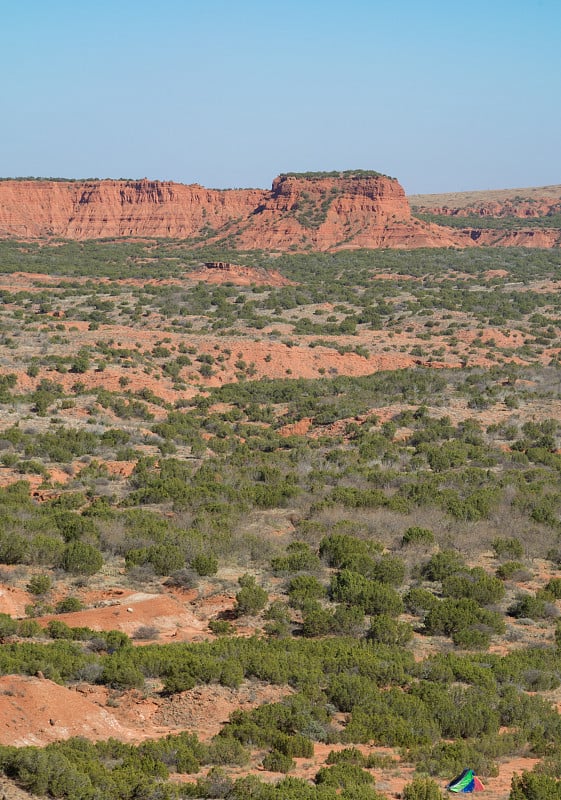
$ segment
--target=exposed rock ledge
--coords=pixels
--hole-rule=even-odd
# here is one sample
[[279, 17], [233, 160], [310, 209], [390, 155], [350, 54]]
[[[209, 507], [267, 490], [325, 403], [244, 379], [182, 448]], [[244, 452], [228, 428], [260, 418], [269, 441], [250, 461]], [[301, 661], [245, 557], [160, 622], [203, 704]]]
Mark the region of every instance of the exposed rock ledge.
[[0, 180], [0, 237], [26, 239], [58, 238], [81, 240], [123, 237], [155, 237], [193, 240], [193, 244], [222, 244], [234, 248], [302, 251], [389, 247], [398, 248], [469, 246], [475, 242], [467, 235], [423, 223], [413, 218], [402, 187], [396, 180], [369, 173], [342, 173], [339, 177], [329, 174], [310, 177], [303, 175], [283, 175], [275, 179], [271, 190], [247, 189], [217, 190], [169, 182], [108, 180], [92, 181]]

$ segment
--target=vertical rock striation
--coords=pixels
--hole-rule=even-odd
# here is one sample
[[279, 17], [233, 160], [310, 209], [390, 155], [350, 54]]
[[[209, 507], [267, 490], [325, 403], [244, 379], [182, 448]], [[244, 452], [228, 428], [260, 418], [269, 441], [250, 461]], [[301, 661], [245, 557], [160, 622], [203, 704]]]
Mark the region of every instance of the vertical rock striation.
[[92, 181], [0, 180], [0, 238], [36, 239], [57, 237], [78, 240], [127, 237], [151, 237], [193, 240], [193, 244], [202, 243], [225, 245], [236, 248], [302, 251], [389, 247], [396, 248], [468, 246], [474, 243], [471, 237], [413, 219], [403, 188], [396, 180], [373, 173], [349, 173], [284, 174], [275, 179], [270, 191], [255, 189], [212, 190], [201, 186], [144, 180], [134, 181], [110, 180]]

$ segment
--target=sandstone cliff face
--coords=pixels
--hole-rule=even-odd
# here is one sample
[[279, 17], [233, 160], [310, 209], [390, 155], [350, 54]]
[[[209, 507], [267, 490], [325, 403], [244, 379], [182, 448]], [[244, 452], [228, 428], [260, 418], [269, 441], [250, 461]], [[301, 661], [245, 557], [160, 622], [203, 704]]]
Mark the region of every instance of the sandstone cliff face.
[[7, 180], [0, 183], [0, 235], [5, 238], [10, 237], [32, 238], [61, 235], [60, 231], [66, 228], [75, 208], [74, 196], [76, 185], [64, 182], [18, 181]]
[[307, 179], [283, 175], [273, 182], [272, 190], [265, 202], [252, 215], [251, 224], [235, 238], [241, 248], [262, 247], [268, 249], [329, 250], [388, 247], [399, 248], [446, 246], [459, 243], [460, 236], [436, 226], [430, 226], [413, 219], [404, 192], [398, 181], [383, 177]]
[[192, 239], [211, 244], [224, 244], [242, 249], [305, 250], [333, 250], [345, 248], [469, 246], [475, 242], [468, 235], [413, 220], [403, 189], [396, 180], [375, 176], [310, 178], [286, 175], [275, 179], [271, 190], [212, 190], [196, 185], [186, 185], [169, 182], [108, 180], [84, 182], [7, 180], [0, 182], [0, 237], [25, 239], [57, 237], [80, 240], [120, 237], [151, 237]]
[[9, 237], [39, 238], [53, 236], [79, 240], [127, 236], [189, 238], [202, 235], [240, 218], [247, 217], [262, 200], [265, 193], [260, 190], [210, 190], [198, 185], [186, 185], [169, 182], [103, 180], [94, 182], [22, 181], [0, 181], [0, 236]]

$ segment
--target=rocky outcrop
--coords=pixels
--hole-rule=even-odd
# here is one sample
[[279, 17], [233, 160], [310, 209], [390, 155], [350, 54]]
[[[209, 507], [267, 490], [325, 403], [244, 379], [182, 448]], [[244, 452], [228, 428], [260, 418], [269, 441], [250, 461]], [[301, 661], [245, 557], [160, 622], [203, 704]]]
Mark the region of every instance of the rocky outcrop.
[[[412, 216], [409, 203], [398, 181], [376, 173], [360, 172], [284, 174], [274, 180], [270, 191], [255, 189], [218, 190], [170, 182], [107, 180], [96, 181], [0, 180], [0, 238], [32, 239], [166, 238], [188, 240], [193, 246], [207, 244], [242, 250], [263, 249], [274, 251], [334, 251], [339, 249], [498, 246], [560, 247], [561, 230], [538, 224], [539, 217], [561, 213], [559, 193], [541, 197], [507, 196], [503, 193], [428, 196], [415, 198], [415, 211], [429, 214], [422, 220]], [[505, 219], [524, 218], [520, 227], [498, 223]], [[454, 228], [436, 223], [444, 217], [456, 217]], [[473, 216], [487, 220], [484, 226], [474, 225]], [[497, 218], [497, 229], [489, 228], [489, 219]], [[466, 217], [466, 227], [459, 228], [457, 220]], [[527, 223], [536, 218], [536, 227]], [[452, 198], [459, 199], [455, 207]]]
[[466, 192], [435, 195], [418, 195], [409, 197], [414, 214], [420, 215], [423, 221], [435, 223], [444, 228], [448, 225], [461, 235], [467, 236], [478, 246], [504, 246], [542, 248], [561, 247], [561, 184], [552, 186], [523, 189]]
[[413, 219], [402, 187], [397, 181], [380, 175], [360, 173], [284, 175], [276, 178], [270, 191], [256, 189], [238, 190], [211, 190], [201, 186], [143, 180], [137, 181], [84, 181], [0, 180], [0, 236], [6, 238], [36, 239], [56, 237], [79, 240], [125, 237], [149, 237], [189, 239], [195, 244], [203, 243], [224, 245], [240, 249], [294, 250], [298, 251], [388, 247], [397, 248], [467, 246], [474, 243], [469, 236]]
[[189, 279], [194, 280], [201, 280], [207, 283], [219, 284], [224, 283], [229, 283], [240, 286], [258, 285], [263, 286], [279, 286], [297, 285], [274, 270], [238, 265], [221, 261], [206, 262], [202, 270], [189, 272]]
[[80, 240], [119, 237], [152, 237], [189, 238], [208, 235], [237, 219], [247, 217], [262, 200], [264, 192], [260, 190], [210, 190], [200, 186], [150, 181], [117, 181], [109, 180], [85, 182], [7, 180], [0, 182], [0, 235], [4, 237], [41, 238], [53, 236]]
[[467, 229], [462, 231], [470, 236], [477, 245], [484, 246], [494, 246], [540, 248], [545, 249], [561, 247], [561, 230], [550, 228], [522, 228], [517, 230], [483, 229]]
[[274, 179], [271, 192], [262, 206], [255, 210], [250, 225], [237, 236], [238, 246], [244, 248], [261, 247], [268, 249], [328, 250], [391, 247], [407, 248], [458, 245], [461, 237], [453, 232], [420, 222], [412, 217], [408, 202], [401, 186], [396, 180], [381, 176], [371, 177], [309, 178], [287, 175]]

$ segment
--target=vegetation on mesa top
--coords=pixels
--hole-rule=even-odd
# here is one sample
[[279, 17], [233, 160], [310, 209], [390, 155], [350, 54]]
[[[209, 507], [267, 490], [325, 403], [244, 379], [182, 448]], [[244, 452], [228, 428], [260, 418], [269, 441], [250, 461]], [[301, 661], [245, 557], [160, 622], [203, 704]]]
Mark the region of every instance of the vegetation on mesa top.
[[[0, 177], [0, 182], [7, 182], [11, 181], [20, 182], [30, 181], [37, 182], [77, 183], [99, 182], [108, 180], [111, 181], [117, 181], [131, 183], [136, 183], [147, 180], [146, 178], [110, 178], [88, 177], [79, 178], [61, 177], [33, 176], [15, 176], [11, 177]], [[162, 181], [153, 181], [157, 183]]]
[[[287, 172], [279, 174], [281, 178], [290, 177], [294, 177], [309, 180], [319, 180], [327, 178], [335, 178], [358, 179], [376, 177], [383, 177], [392, 180], [397, 180], [396, 178], [374, 170], [353, 169], [341, 171], [338, 170], [330, 171]], [[88, 177], [79, 178], [59, 177], [35, 176], [5, 176], [0, 178], [0, 182], [13, 181], [36, 181], [63, 182], [76, 183], [109, 180], [132, 182], [137, 182], [145, 180], [147, 178], [110, 178]], [[153, 182], [162, 182], [157, 180]]]
[[287, 172], [281, 173], [279, 177], [283, 178], [291, 177], [309, 180], [338, 179], [342, 178], [349, 179], [359, 179], [377, 177], [381, 177], [396, 181], [396, 178], [373, 170], [369, 170], [355, 169], [357, 170], [333, 171]]

